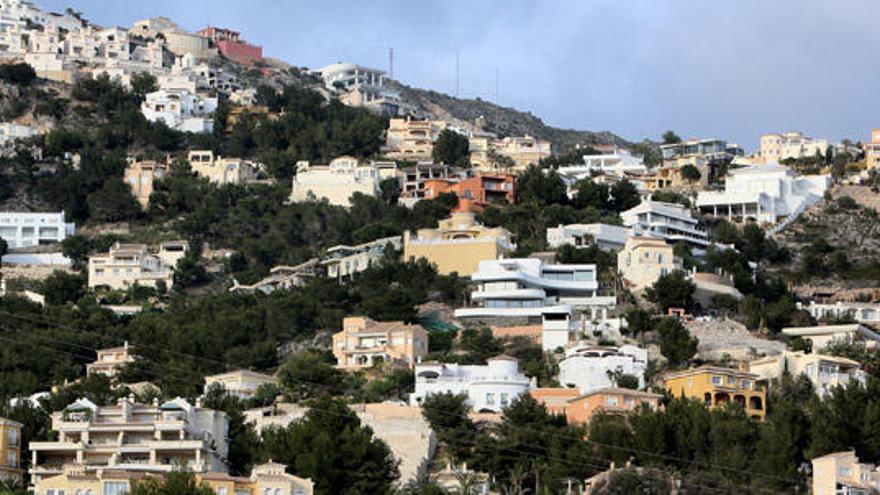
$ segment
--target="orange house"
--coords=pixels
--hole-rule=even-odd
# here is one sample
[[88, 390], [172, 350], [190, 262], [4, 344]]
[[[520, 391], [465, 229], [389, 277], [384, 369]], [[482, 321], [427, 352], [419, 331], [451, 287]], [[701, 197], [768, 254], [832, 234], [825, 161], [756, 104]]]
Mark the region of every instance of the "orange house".
[[621, 388], [607, 388], [585, 394], [569, 401], [566, 406], [566, 416], [568, 424], [587, 424], [596, 413], [617, 414], [624, 414], [636, 411], [643, 403], [653, 410], [659, 409], [661, 395], [653, 393]]
[[530, 395], [538, 402], [544, 405], [548, 413], [556, 415], [567, 415], [567, 405], [569, 401], [577, 398], [580, 394], [579, 390], [575, 388], [537, 388], [530, 391]]
[[455, 211], [480, 211], [490, 204], [513, 204], [515, 200], [515, 176], [510, 174], [478, 174], [473, 177], [457, 181], [452, 179], [429, 179], [424, 182], [425, 199], [434, 199], [443, 193], [454, 192], [460, 201]]

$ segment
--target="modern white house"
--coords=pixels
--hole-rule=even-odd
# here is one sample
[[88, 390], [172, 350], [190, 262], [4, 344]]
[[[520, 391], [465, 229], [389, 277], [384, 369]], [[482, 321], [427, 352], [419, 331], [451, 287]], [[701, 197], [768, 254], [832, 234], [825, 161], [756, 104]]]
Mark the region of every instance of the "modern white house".
[[151, 122], [162, 121], [169, 127], [173, 129], [186, 132], [201, 133], [211, 132], [213, 128], [213, 120], [212, 116], [218, 105], [217, 97], [210, 97], [192, 93], [186, 90], [171, 90], [160, 90], [146, 94], [141, 110], [144, 116]]
[[798, 302], [797, 305], [798, 309], [806, 311], [812, 316], [818, 320], [829, 319], [851, 319], [860, 323], [880, 323], [880, 303], [862, 302], [849, 302], [821, 303], [814, 301], [810, 301], [809, 305]]
[[410, 405], [419, 406], [429, 395], [447, 393], [467, 395], [469, 404], [474, 411], [499, 413], [520, 395], [527, 392], [531, 387], [530, 379], [519, 370], [518, 361], [514, 358], [506, 356], [498, 356], [487, 360], [487, 365], [463, 365], [448, 363], [426, 362], [415, 364], [415, 392], [410, 395]]
[[361, 163], [355, 158], [348, 156], [343, 156], [335, 159], [326, 165], [311, 164], [306, 161], [299, 161], [296, 167], [297, 171], [292, 183], [292, 189], [290, 197], [291, 202], [326, 199], [330, 204], [346, 207], [350, 206], [350, 197], [355, 193], [359, 193], [369, 196], [376, 196], [380, 190], [380, 183], [387, 178], [396, 178], [397, 169], [394, 162], [379, 162]]
[[13, 249], [59, 243], [75, 233], [75, 224], [66, 222], [64, 212], [62, 211], [57, 213], [5, 212], [0, 212], [0, 236], [7, 244], [9, 249]]
[[880, 340], [880, 334], [868, 327], [859, 323], [853, 324], [829, 325], [824, 325], [808, 327], [788, 327], [782, 329], [782, 333], [791, 337], [799, 337], [811, 342], [812, 350], [816, 352], [820, 351], [825, 348], [830, 344], [836, 342], [848, 342], [859, 341], [864, 342], [866, 349], [876, 349]]
[[386, 249], [390, 248], [396, 251], [402, 250], [402, 236], [392, 236], [354, 246], [340, 245], [329, 248], [320, 264], [326, 267], [328, 277], [340, 280], [348, 279], [355, 274], [363, 271], [382, 260], [385, 256]]
[[222, 388], [226, 394], [245, 400], [249, 399], [254, 397], [261, 386], [268, 385], [278, 385], [278, 380], [274, 376], [243, 369], [208, 376], [205, 376], [205, 393], [213, 386], [218, 386]]
[[576, 164], [559, 167], [557, 171], [561, 176], [572, 181], [576, 181], [585, 178], [591, 177], [594, 173], [598, 173], [622, 177], [628, 174], [643, 174], [647, 172], [647, 168], [643, 162], [643, 158], [635, 156], [623, 151], [618, 151], [613, 153], [594, 155], [583, 155], [583, 164]]
[[323, 80], [326, 88], [332, 91], [338, 91], [343, 93], [341, 101], [347, 105], [365, 107], [396, 116], [399, 106], [399, 95], [385, 86], [385, 72], [380, 70], [343, 62], [339, 62], [321, 68], [315, 71]]
[[791, 168], [772, 163], [733, 170], [727, 176], [724, 191], [706, 191], [698, 193], [696, 204], [702, 213], [725, 218], [744, 221], [752, 219], [760, 223], [773, 224], [785, 220], [792, 221], [807, 208], [820, 200], [831, 183], [830, 175], [798, 176]]
[[749, 371], [765, 380], [773, 380], [781, 378], [786, 371], [794, 377], [805, 375], [812, 382], [814, 389], [819, 396], [823, 397], [830, 393], [833, 388], [839, 386], [845, 387], [852, 383], [866, 384], [868, 374], [862, 370], [859, 363], [851, 359], [814, 353], [808, 354], [802, 351], [784, 351], [780, 354], [754, 360], [749, 363]]
[[559, 362], [559, 382], [563, 387], [579, 389], [583, 395], [600, 389], [617, 386], [612, 379], [611, 374], [617, 372], [638, 377], [640, 389], [645, 386], [644, 375], [648, 359], [647, 350], [631, 345], [624, 345], [619, 347], [607, 346], [596, 346], [583, 344], [570, 347], [566, 351], [564, 359]]
[[598, 223], [591, 224], [578, 224], [560, 225], [555, 228], [547, 228], [546, 239], [550, 248], [556, 249], [564, 245], [571, 245], [577, 248], [588, 247], [594, 242], [603, 251], [616, 252], [621, 250], [625, 244], [627, 239], [633, 235], [633, 229], [627, 227]]
[[0, 146], [4, 147], [19, 139], [26, 139], [34, 136], [38, 133], [33, 127], [9, 122], [0, 123]]
[[682, 240], [697, 249], [704, 249], [711, 243], [707, 233], [698, 227], [698, 220], [692, 216], [691, 210], [683, 205], [646, 199], [636, 206], [621, 213], [624, 226], [631, 228], [635, 236], [648, 236], [667, 240], [671, 245]]
[[582, 310], [601, 308], [606, 318], [608, 309], [616, 304], [615, 296], [600, 296], [596, 266], [592, 264], [548, 264], [538, 258], [514, 258], [480, 261], [478, 271], [470, 278], [476, 285], [470, 299], [477, 307], [460, 308], [454, 311], [455, 318], [479, 317], [484, 318], [501, 318], [508, 317], [540, 320], [545, 314], [572, 314], [573, 309]]

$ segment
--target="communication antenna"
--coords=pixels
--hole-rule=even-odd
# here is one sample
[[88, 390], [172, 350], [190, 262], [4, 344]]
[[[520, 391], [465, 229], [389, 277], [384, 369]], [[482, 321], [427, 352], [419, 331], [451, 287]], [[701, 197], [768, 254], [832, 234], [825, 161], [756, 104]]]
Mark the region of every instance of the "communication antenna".
[[389, 47], [389, 77], [390, 79], [394, 79], [394, 49], [393, 47]]
[[499, 102], [499, 70], [498, 66], [495, 66], [494, 70], [495, 74], [495, 104], [497, 105], [501, 104]]
[[457, 98], [459, 97], [460, 83], [460, 54], [459, 50], [456, 50], [455, 78], [455, 97]]

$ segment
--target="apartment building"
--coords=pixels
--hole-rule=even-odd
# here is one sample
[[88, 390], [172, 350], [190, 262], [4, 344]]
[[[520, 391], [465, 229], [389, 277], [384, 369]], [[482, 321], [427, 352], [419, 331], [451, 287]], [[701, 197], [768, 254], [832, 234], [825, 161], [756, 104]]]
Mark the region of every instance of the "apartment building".
[[697, 368], [677, 372], [667, 373], [664, 377], [665, 388], [674, 396], [691, 398], [701, 401], [708, 407], [721, 407], [732, 401], [743, 407], [747, 415], [762, 422], [766, 414], [766, 390], [756, 382], [760, 377], [755, 374], [732, 369], [705, 365]]
[[63, 467], [68, 464], [76, 464], [86, 473], [109, 470], [143, 473], [167, 473], [181, 466], [198, 473], [227, 471], [225, 460], [228, 452], [227, 439], [228, 420], [225, 413], [202, 407], [198, 401], [194, 406], [180, 397], [161, 404], [156, 400], [151, 404], [139, 404], [128, 398], [120, 398], [116, 405], [100, 407], [86, 399], [78, 399], [64, 410], [52, 413], [52, 428], [57, 434], [57, 440], [32, 442], [28, 445], [32, 455], [30, 472], [36, 493], [47, 493], [42, 480], [65, 473]]
[[469, 276], [478, 270], [480, 262], [484, 260], [494, 260], [515, 250], [515, 246], [512, 241], [510, 232], [501, 227], [489, 228], [478, 223], [473, 212], [455, 212], [450, 218], [439, 221], [437, 229], [419, 229], [415, 235], [406, 230], [403, 235], [404, 259], [409, 260], [424, 258], [437, 266], [438, 273], [448, 275], [454, 272], [462, 276]]
[[611, 308], [616, 302], [614, 296], [600, 296], [596, 266], [592, 264], [549, 264], [538, 258], [501, 259], [480, 261], [478, 270], [470, 276], [475, 285], [470, 298], [475, 307], [455, 309], [455, 318], [522, 318], [540, 321], [545, 314], [571, 314], [573, 309], [583, 310], [594, 307]]
[[825, 349], [828, 345], [838, 342], [850, 342], [859, 341], [864, 343], [867, 349], [876, 349], [880, 343], [880, 335], [868, 326], [858, 323], [853, 324], [823, 325], [807, 327], [788, 327], [782, 329], [782, 333], [791, 337], [798, 337], [810, 342], [813, 352], [819, 352]]
[[458, 204], [454, 211], [481, 211], [489, 205], [509, 205], [515, 203], [515, 175], [499, 173], [477, 173], [474, 177], [445, 179], [429, 179], [424, 181], [424, 199], [434, 199], [445, 193], [454, 193], [458, 199]]
[[649, 236], [666, 240], [671, 244], [681, 241], [685, 242], [693, 248], [701, 250], [706, 248], [710, 243], [708, 234], [698, 226], [698, 220], [694, 218], [689, 208], [676, 203], [663, 202], [646, 199], [636, 206], [621, 213], [621, 218], [625, 227], [631, 228], [635, 236]]
[[143, 210], [148, 207], [150, 197], [154, 189], [155, 182], [164, 178], [170, 172], [170, 167], [166, 164], [154, 161], [138, 161], [130, 159], [127, 167], [124, 173], [124, 181], [131, 187], [132, 193], [140, 205]]
[[818, 139], [806, 136], [798, 131], [790, 131], [782, 133], [769, 133], [761, 136], [760, 141], [759, 157], [763, 163], [778, 163], [788, 159], [799, 159], [818, 156], [824, 156], [831, 145], [827, 139]]
[[592, 224], [578, 224], [560, 225], [555, 228], [547, 228], [546, 238], [549, 248], [556, 249], [564, 245], [569, 245], [579, 248], [589, 247], [594, 244], [605, 252], [618, 252], [622, 250], [628, 238], [633, 236], [633, 228], [597, 223]]
[[389, 127], [386, 132], [386, 140], [381, 152], [384, 156], [395, 159], [414, 161], [432, 161], [433, 145], [439, 135], [446, 127], [446, 122], [437, 120], [418, 120], [407, 117], [405, 118], [393, 118], [389, 120]]
[[273, 376], [248, 370], [240, 369], [233, 371], [207, 376], [204, 378], [205, 382], [205, 391], [214, 386], [219, 386], [229, 395], [245, 400], [253, 398], [260, 387], [266, 385], [278, 385], [277, 378]]
[[648, 170], [644, 163], [642, 158], [623, 151], [617, 151], [607, 154], [583, 155], [583, 163], [562, 166], [557, 169], [557, 173], [570, 183], [574, 183], [582, 179], [589, 178], [597, 174], [608, 175], [622, 178], [634, 174], [645, 174]]
[[325, 267], [327, 276], [341, 281], [349, 279], [355, 275], [384, 260], [388, 249], [398, 252], [402, 249], [402, 236], [392, 236], [354, 246], [340, 245], [328, 248], [320, 264]]
[[388, 363], [405, 365], [411, 367], [428, 352], [428, 333], [421, 325], [404, 323], [399, 321], [389, 322], [378, 322], [366, 317], [348, 317], [343, 320], [343, 330], [333, 335], [333, 353], [337, 361], [337, 368], [349, 369], [368, 368], [378, 364]]
[[839, 319], [845, 320], [850, 319], [860, 323], [880, 323], [880, 304], [868, 302], [844, 302], [840, 301], [832, 303], [822, 303], [810, 300], [809, 304], [797, 303], [798, 309], [806, 311], [814, 318], [818, 320]]
[[812, 495], [865, 495], [880, 492], [880, 470], [874, 464], [861, 463], [856, 455], [855, 451], [847, 451], [833, 453], [812, 459]]
[[197, 176], [206, 178], [212, 183], [220, 185], [231, 184], [242, 184], [256, 179], [256, 167], [252, 162], [237, 158], [225, 158], [221, 156], [215, 157], [213, 152], [209, 150], [193, 150], [188, 153], [188, 160], [192, 170]]
[[226, 57], [241, 63], [251, 63], [262, 59], [262, 47], [258, 46], [252, 45], [242, 39], [239, 32], [228, 29], [212, 27], [208, 27], [196, 32], [196, 35], [209, 39], [216, 48]]
[[613, 387], [609, 387], [589, 392], [568, 401], [565, 408], [565, 414], [568, 424], [579, 425], [588, 424], [596, 414], [606, 414], [623, 415], [635, 412], [644, 407], [654, 410], [659, 409], [662, 395], [649, 392]]
[[[518, 174], [524, 171], [530, 165], [539, 163], [541, 159], [549, 157], [552, 153], [550, 142], [527, 135], [518, 137], [507, 137], [500, 139], [489, 137], [477, 136], [471, 137], [469, 141], [470, 157], [470, 162], [473, 168], [481, 172], [492, 173], [500, 172]], [[506, 160], [496, 158], [500, 156], [507, 157], [511, 163], [507, 165]]]
[[161, 244], [157, 254], [151, 253], [145, 244], [125, 244], [115, 243], [106, 254], [90, 256], [88, 266], [88, 276], [89, 287], [93, 288], [105, 286], [111, 289], [124, 290], [136, 284], [143, 286], [157, 287], [160, 283], [165, 285], [166, 289], [170, 289], [173, 284], [173, 273], [177, 260], [184, 256], [188, 250], [188, 244], [184, 241], [174, 241]]
[[43, 245], [57, 244], [75, 233], [75, 224], [65, 222], [65, 215], [62, 211], [58, 213], [38, 212], [0, 212], [0, 236], [7, 244], [10, 249], [24, 248]]
[[711, 163], [728, 163], [738, 156], [744, 155], [743, 149], [736, 145], [719, 139], [709, 138], [707, 139], [693, 139], [671, 144], [665, 144], [660, 146], [661, 154], [664, 162], [674, 162], [681, 158], [687, 158], [697, 156], [703, 157]]
[[457, 172], [453, 167], [443, 164], [436, 164], [430, 161], [425, 161], [400, 169], [398, 173], [401, 184], [401, 193], [399, 198], [399, 202], [408, 207], [412, 207], [420, 200], [425, 199], [426, 193], [426, 182], [429, 180], [450, 180], [467, 178], [465, 172]]
[[518, 361], [514, 358], [506, 356], [498, 356], [487, 360], [487, 365], [462, 365], [451, 363], [423, 362], [415, 365], [415, 392], [410, 395], [410, 404], [417, 407], [428, 397], [433, 394], [451, 393], [455, 395], [464, 393], [468, 398], [467, 403], [475, 412], [499, 413], [521, 394], [527, 393], [531, 387], [530, 379], [519, 370]]
[[86, 365], [87, 376], [97, 375], [98, 374], [110, 377], [115, 377], [124, 366], [135, 361], [135, 357], [130, 351], [129, 343], [126, 340], [122, 346], [97, 350], [97, 360]]
[[647, 350], [632, 345], [614, 346], [596, 346], [584, 344], [570, 347], [565, 351], [565, 356], [559, 363], [559, 381], [563, 387], [578, 389], [582, 395], [601, 389], [612, 387], [616, 385], [609, 375], [616, 372], [634, 376], [639, 380], [639, 387], [643, 388], [645, 384], [644, 375], [648, 362]]
[[760, 223], [773, 224], [786, 219], [793, 220], [804, 210], [822, 199], [825, 192], [831, 184], [831, 177], [827, 175], [808, 176], [804, 177], [799, 176], [789, 168], [775, 163], [732, 170], [727, 176], [724, 191], [706, 191], [698, 193], [696, 204], [702, 213], [735, 221], [755, 220]]
[[235, 477], [225, 473], [205, 473], [196, 476], [196, 481], [206, 484], [216, 495], [314, 495], [314, 483], [309, 479], [303, 478], [287, 473], [287, 465], [271, 462], [255, 465], [252, 469], [250, 476], [246, 477]]
[[749, 363], [749, 371], [763, 380], [779, 380], [786, 372], [795, 377], [803, 375], [810, 379], [817, 394], [821, 397], [828, 395], [834, 387], [845, 387], [851, 384], [865, 384], [867, 380], [867, 374], [861, 368], [860, 364], [853, 360], [841, 357], [824, 355], [816, 353], [808, 354], [801, 351], [794, 352], [785, 350], [780, 354], [754, 360]]
[[869, 141], [863, 144], [865, 155], [867, 168], [872, 169], [876, 168], [880, 162], [880, 129], [872, 129]]
[[213, 131], [213, 120], [212, 116], [217, 107], [218, 101], [216, 97], [210, 97], [192, 93], [186, 90], [164, 89], [146, 94], [145, 99], [141, 106], [141, 110], [145, 118], [152, 122], [160, 121], [169, 127], [179, 131], [197, 133], [205, 133]]
[[634, 290], [639, 291], [651, 286], [661, 277], [683, 268], [681, 259], [674, 256], [674, 248], [662, 239], [651, 237], [643, 237], [635, 236], [627, 239], [623, 249], [617, 254], [618, 264], [618, 269], [624, 282]]
[[321, 68], [315, 71], [323, 80], [326, 88], [331, 91], [342, 93], [340, 101], [349, 106], [364, 107], [385, 114], [393, 116], [398, 115], [400, 104], [399, 95], [385, 87], [385, 71], [370, 68], [349, 63], [338, 62]]
[[361, 163], [355, 158], [348, 156], [343, 156], [335, 159], [326, 165], [313, 165], [306, 161], [297, 162], [297, 171], [292, 183], [291, 202], [301, 202], [309, 200], [320, 200], [325, 199], [331, 204], [346, 207], [350, 206], [350, 199], [353, 194], [358, 193], [374, 197], [380, 192], [380, 184], [383, 180], [396, 177], [397, 170], [394, 162], [379, 162]]
[[17, 422], [4, 418], [0, 418], [0, 487], [4, 482], [9, 483], [15, 486], [21, 486], [23, 482], [23, 472], [21, 466], [21, 432], [23, 425]]

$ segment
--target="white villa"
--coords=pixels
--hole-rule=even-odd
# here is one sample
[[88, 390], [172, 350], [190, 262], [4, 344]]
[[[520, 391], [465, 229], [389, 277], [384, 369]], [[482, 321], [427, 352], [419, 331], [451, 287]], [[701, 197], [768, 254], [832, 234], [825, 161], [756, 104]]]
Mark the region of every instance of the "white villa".
[[850, 359], [813, 353], [809, 354], [799, 351], [784, 351], [780, 354], [755, 360], [749, 363], [749, 371], [765, 380], [779, 379], [786, 371], [795, 377], [802, 374], [809, 378], [817, 394], [822, 397], [830, 393], [832, 388], [838, 386], [846, 386], [853, 382], [865, 384], [867, 380], [867, 373], [862, 370], [859, 363]]
[[181, 131], [199, 133], [211, 132], [213, 128], [213, 120], [212, 115], [217, 107], [218, 101], [216, 97], [207, 97], [184, 90], [160, 90], [147, 94], [140, 110], [148, 120], [153, 122], [162, 121], [169, 127]]
[[354, 246], [340, 245], [329, 248], [321, 264], [326, 267], [328, 277], [343, 280], [367, 269], [371, 266], [381, 261], [385, 255], [385, 251], [389, 246], [396, 251], [400, 251], [402, 247], [402, 236], [391, 236]]
[[812, 316], [818, 320], [827, 319], [845, 319], [850, 318], [855, 321], [861, 323], [875, 323], [880, 322], [880, 304], [867, 302], [849, 302], [821, 303], [811, 300], [808, 306], [798, 301], [797, 305], [798, 309], [807, 311]]
[[640, 389], [645, 386], [644, 374], [648, 361], [647, 350], [631, 345], [625, 345], [618, 347], [612, 347], [584, 345], [577, 345], [566, 350], [565, 358], [559, 364], [559, 382], [564, 387], [579, 389], [583, 395], [597, 390], [616, 386], [609, 375], [614, 372], [619, 372], [637, 377]]
[[470, 298], [478, 307], [455, 309], [455, 318], [475, 317], [492, 318], [504, 317], [525, 318], [538, 321], [545, 314], [571, 314], [573, 309], [583, 310], [601, 308], [603, 317], [607, 317], [607, 310], [616, 304], [615, 296], [600, 296], [596, 270], [596, 266], [591, 264], [546, 264], [538, 258], [518, 258], [480, 261], [478, 270], [471, 278], [477, 285]]
[[620, 251], [625, 244], [627, 239], [633, 235], [633, 228], [597, 223], [592, 224], [569, 224], [547, 229], [546, 238], [549, 247], [555, 249], [567, 244], [577, 248], [588, 247], [594, 242], [602, 251]]
[[342, 156], [333, 160], [327, 165], [313, 165], [306, 161], [297, 162], [297, 171], [292, 183], [291, 202], [303, 202], [311, 199], [318, 200], [326, 198], [330, 204], [348, 207], [350, 203], [350, 197], [355, 193], [359, 193], [369, 196], [376, 196], [379, 192], [379, 186], [382, 180], [389, 178], [396, 178], [396, 165], [392, 162], [372, 162], [365, 164], [359, 163], [357, 159], [349, 156]]
[[831, 176], [825, 175], [802, 177], [789, 168], [775, 163], [738, 169], [730, 172], [726, 180], [724, 192], [711, 191], [699, 192], [696, 203], [701, 213], [737, 220], [753, 219], [759, 223], [774, 224], [784, 219], [792, 220], [808, 207], [819, 201], [831, 183]]
[[682, 240], [697, 249], [705, 249], [710, 243], [708, 234], [698, 227], [698, 220], [693, 217], [690, 209], [680, 204], [656, 201], [647, 198], [640, 204], [620, 214], [625, 226], [633, 229], [634, 235], [655, 237], [667, 240], [671, 245]]
[[641, 157], [634, 156], [624, 151], [620, 151], [609, 154], [589, 155], [583, 155], [583, 164], [576, 164], [560, 167], [556, 170], [561, 176], [569, 180], [574, 181], [590, 177], [596, 172], [619, 177], [623, 177], [628, 174], [643, 174], [647, 172], [647, 167], [645, 166]]
[[853, 324], [829, 325], [824, 325], [809, 327], [788, 327], [782, 329], [782, 333], [791, 337], [799, 337], [810, 341], [814, 352], [820, 351], [833, 342], [844, 342], [863, 341], [867, 349], [876, 349], [880, 340], [880, 334], [868, 327], [859, 323]]
[[0, 236], [7, 244], [10, 249], [23, 248], [42, 245], [59, 243], [75, 233], [75, 224], [65, 222], [65, 216], [63, 211], [56, 213], [4, 212], [0, 212]]
[[410, 395], [410, 403], [414, 406], [420, 405], [428, 396], [440, 393], [467, 394], [469, 405], [477, 412], [499, 412], [521, 394], [528, 392], [531, 387], [530, 379], [520, 371], [516, 359], [506, 356], [498, 356], [487, 360], [487, 365], [465, 365], [430, 362], [418, 363], [415, 367], [415, 392]]

